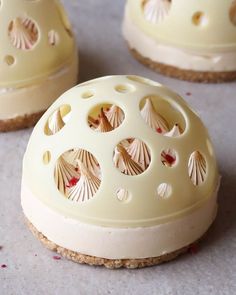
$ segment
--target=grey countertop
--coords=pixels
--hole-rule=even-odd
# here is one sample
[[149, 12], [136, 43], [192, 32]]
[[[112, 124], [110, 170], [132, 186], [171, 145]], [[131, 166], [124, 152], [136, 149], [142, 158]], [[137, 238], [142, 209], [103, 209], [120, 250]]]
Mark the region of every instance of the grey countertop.
[[223, 177], [219, 195], [219, 213], [213, 226], [195, 254], [187, 254], [172, 262], [155, 267], [138, 270], [119, 270], [113, 271], [102, 268], [76, 264], [65, 259], [57, 260], [53, 259], [53, 253], [47, 250], [34, 238], [25, 225], [20, 203], [20, 190], [22, 159], [31, 130], [26, 130], [4, 134], [0, 134], [0, 247], [0, 266], [6, 264], [6, 268], [0, 267], [0, 295], [31, 295], [96, 294], [136, 294], [185, 295], [198, 294], [231, 295], [236, 294], [236, 146], [236, 83], [232, 83], [217, 85], [206, 85], [194, 84], [164, 77], [155, 73], [141, 65], [131, 57], [121, 34], [121, 24], [124, 5], [124, 0], [63, 0], [73, 22], [78, 39], [80, 50], [80, 80], [84, 81], [92, 78], [109, 74], [136, 74], [145, 76], [165, 84], [181, 94], [198, 113], [208, 128], [215, 147], [221, 173]]

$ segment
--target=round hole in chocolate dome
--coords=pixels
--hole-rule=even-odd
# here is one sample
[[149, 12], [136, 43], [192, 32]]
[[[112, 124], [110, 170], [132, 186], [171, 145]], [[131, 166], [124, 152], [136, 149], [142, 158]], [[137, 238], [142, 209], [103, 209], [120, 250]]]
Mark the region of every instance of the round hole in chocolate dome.
[[139, 106], [141, 116], [146, 124], [156, 133], [170, 137], [177, 137], [184, 133], [186, 127], [186, 123], [181, 111], [176, 108], [170, 103], [165, 99], [160, 96], [156, 95], [150, 95], [141, 99]]
[[97, 160], [95, 156], [90, 152], [84, 149], [79, 148], [75, 148], [65, 152], [57, 159], [54, 170], [54, 177], [55, 183], [58, 189], [63, 196], [67, 199], [73, 202], [80, 203], [86, 202], [92, 199], [96, 194], [99, 189], [101, 182], [101, 170], [100, 165]]
[[55, 30], [50, 30], [48, 33], [48, 39], [49, 45], [51, 45], [53, 47], [58, 45], [60, 40], [59, 35]]
[[118, 143], [115, 148], [113, 154], [113, 162], [115, 167], [122, 173], [129, 176], [135, 176], [143, 173], [147, 170], [150, 165], [151, 161], [151, 153], [146, 143], [141, 140], [137, 138], [126, 138]]
[[133, 85], [129, 84], [120, 84], [116, 86], [115, 87], [116, 92], [123, 94], [126, 94], [134, 91], [135, 89], [135, 87]]
[[99, 104], [92, 108], [89, 113], [87, 118], [89, 127], [93, 130], [97, 132], [105, 133], [110, 132], [118, 128], [123, 122], [125, 118], [125, 115], [123, 110], [118, 106], [114, 104], [108, 103], [102, 103], [104, 104]]
[[153, 81], [149, 79], [138, 76], [133, 75], [129, 75], [128, 77], [127, 75], [127, 79], [128, 79], [135, 82], [150, 86], [156, 86], [160, 87], [160, 84], [157, 82]]
[[81, 94], [81, 97], [84, 99], [92, 98], [94, 96], [94, 92], [91, 90], [87, 90]]
[[143, 0], [141, 3], [144, 16], [144, 17], [146, 20], [147, 21], [154, 24], [158, 24], [164, 21], [165, 19], [169, 14], [171, 8], [172, 0], [163, 0], [159, 1], [155, 0]]
[[10, 66], [14, 64], [15, 62], [15, 58], [11, 55], [6, 55], [4, 58], [4, 62], [8, 65]]
[[200, 151], [197, 150], [193, 152], [192, 153], [189, 158], [188, 165], [188, 174], [194, 186], [199, 186], [203, 184], [206, 180], [207, 176], [207, 163], [205, 157]]
[[46, 165], [50, 163], [51, 159], [51, 155], [50, 151], [46, 151], [43, 155], [43, 163]]
[[16, 18], [10, 21], [8, 28], [8, 34], [11, 44], [16, 48], [20, 50], [26, 50], [24, 51], [32, 50], [35, 46], [39, 38], [39, 32], [38, 27], [35, 21], [28, 17], [16, 17]]
[[161, 183], [157, 188], [157, 196], [159, 200], [163, 199], [167, 199], [171, 196], [172, 190], [172, 188], [170, 184], [166, 183]]
[[129, 192], [130, 191], [124, 188], [118, 188], [116, 191], [116, 196], [119, 202], [123, 203], [127, 203], [128, 202], [131, 200], [131, 193]]
[[194, 13], [192, 17], [192, 23], [196, 26], [206, 26], [208, 23], [208, 19], [205, 13], [200, 11], [199, 11], [195, 13]]
[[170, 168], [175, 166], [176, 165], [177, 157], [177, 152], [173, 149], [171, 148], [167, 148], [169, 149], [164, 149], [161, 153], [161, 160], [162, 164], [166, 167], [170, 167]]
[[58, 107], [49, 117], [46, 122], [45, 126], [44, 131], [45, 134], [50, 136], [55, 134], [59, 132], [62, 128], [63, 129], [69, 120], [71, 115], [71, 109], [70, 105], [63, 105], [59, 107]]

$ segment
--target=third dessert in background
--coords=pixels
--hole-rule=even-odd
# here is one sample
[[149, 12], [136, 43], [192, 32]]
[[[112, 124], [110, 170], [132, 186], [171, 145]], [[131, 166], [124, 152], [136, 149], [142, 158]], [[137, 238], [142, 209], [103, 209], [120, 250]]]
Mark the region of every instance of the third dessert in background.
[[140, 61], [151, 68], [169, 76], [191, 81], [196, 82], [218, 82], [231, 81], [236, 79], [236, 1], [228, 0], [211, 0], [205, 1], [187, 0], [127, 0], [123, 26], [123, 30], [124, 36], [133, 55]]

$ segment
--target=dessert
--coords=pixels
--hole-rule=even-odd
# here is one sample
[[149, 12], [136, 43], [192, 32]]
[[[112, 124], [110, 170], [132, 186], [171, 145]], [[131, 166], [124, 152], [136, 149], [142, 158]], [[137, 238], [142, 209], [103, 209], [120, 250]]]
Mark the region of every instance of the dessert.
[[236, 32], [235, 28], [236, 22], [236, 1], [229, 0], [225, 1], [218, 0], [200, 1], [191, 0], [189, 1], [181, 0], [177, 1], [171, 0], [127, 0], [123, 26], [123, 34], [133, 55], [141, 62], [155, 70], [165, 75], [185, 80], [196, 82], [218, 82], [231, 81], [236, 79]]
[[78, 61], [77, 50], [74, 36], [70, 24], [63, 8], [59, 1], [46, 1], [2, 0], [0, 3], [0, 33], [1, 45], [0, 52], [1, 56], [0, 77], [0, 131], [8, 131], [33, 126], [43, 113], [59, 95], [76, 84], [78, 77]]
[[127, 267], [136, 268], [157, 264], [169, 260], [186, 251], [205, 234], [215, 218], [217, 209], [217, 194], [219, 183], [219, 176], [213, 148], [206, 129], [201, 121], [181, 97], [159, 83], [137, 76], [125, 76], [120, 75], [100, 78], [83, 83], [66, 92], [50, 107], [35, 126], [24, 157], [23, 168], [21, 201], [24, 214], [32, 231], [47, 247], [76, 262], [105, 266], [111, 268]]

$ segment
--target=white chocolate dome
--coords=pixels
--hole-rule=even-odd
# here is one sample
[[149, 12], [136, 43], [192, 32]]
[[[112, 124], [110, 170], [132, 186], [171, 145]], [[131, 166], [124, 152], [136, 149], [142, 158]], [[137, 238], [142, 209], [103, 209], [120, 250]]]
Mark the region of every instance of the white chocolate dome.
[[52, 1], [44, 0], [37, 1], [15, 0], [0, 0], [0, 41], [1, 45], [0, 52], [0, 131], [3, 130], [14, 129], [25, 127], [30, 123], [24, 123], [24, 120], [33, 121], [62, 93], [76, 84], [78, 77], [78, 64], [77, 47], [70, 23], [64, 10], [59, 0]]
[[[209, 219], [194, 239], [198, 239], [214, 220], [216, 202], [215, 198], [219, 179], [214, 151], [206, 129], [201, 121], [180, 96], [156, 82], [137, 76], [108, 76], [83, 83], [66, 92], [50, 107], [37, 124], [32, 134], [24, 157], [22, 185], [22, 204], [24, 212], [36, 228], [52, 240], [53, 239], [42, 224], [36, 224], [46, 216], [39, 209], [35, 211], [40, 215], [35, 220], [33, 205], [29, 207], [30, 199], [38, 202], [50, 211], [70, 221], [71, 226], [77, 222], [85, 225], [117, 230], [128, 229], [132, 230], [147, 229], [172, 223], [192, 215], [212, 201], [211, 212], [206, 213]], [[187, 239], [189, 244], [193, 241], [191, 235]], [[50, 225], [54, 232], [57, 225]], [[79, 251], [79, 249], [68, 246], [72, 250]], [[200, 220], [195, 220], [197, 229]], [[154, 251], [150, 256], [158, 254]]]

